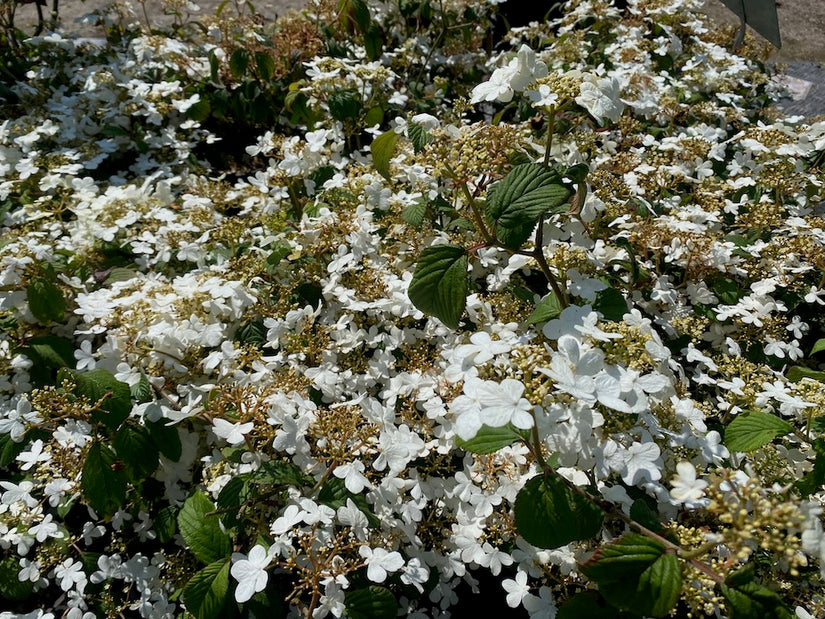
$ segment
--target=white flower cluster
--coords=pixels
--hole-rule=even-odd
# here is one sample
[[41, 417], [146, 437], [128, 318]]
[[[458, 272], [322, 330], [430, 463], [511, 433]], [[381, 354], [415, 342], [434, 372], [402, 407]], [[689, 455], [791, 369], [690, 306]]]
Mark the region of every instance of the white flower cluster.
[[[340, 616], [364, 582], [391, 590], [404, 616], [447, 616], [461, 587], [474, 587], [482, 570], [501, 578], [501, 598], [537, 617], [553, 617], [564, 596], [585, 583], [578, 567], [597, 546], [591, 540], [543, 550], [520, 537], [513, 514], [516, 498], [545, 456], [562, 478], [591, 490], [628, 517], [640, 501], [667, 523], [692, 510], [701, 523], [684, 542], [713, 546], [720, 563], [741, 561], [720, 498], [759, 484], [796, 509], [786, 528], [790, 552], [772, 563], [789, 590], [798, 566], [825, 566], [820, 487], [800, 498], [787, 489], [812, 470], [825, 399], [811, 345], [824, 335], [825, 222], [822, 209], [825, 123], [765, 116], [747, 100], [763, 86], [756, 66], [720, 48], [684, 2], [633, 2], [624, 17], [598, 0], [578, 0], [554, 27], [564, 37], [537, 53], [525, 44], [483, 84], [460, 84], [461, 67], [483, 68], [482, 53], [433, 51], [413, 36], [369, 62], [363, 45], [349, 43], [349, 56], [319, 56], [306, 63], [291, 92], [312, 112], [301, 118], [285, 103], [281, 123], [245, 140], [246, 164], [221, 177], [197, 156], [222, 146], [186, 112], [207, 94], [211, 47], [146, 34], [91, 50], [62, 38], [37, 44], [50, 59], [13, 87], [23, 112], [0, 123], [0, 463], [1, 578], [16, 578], [25, 594], [0, 619], [61, 616], [86, 619], [108, 608], [136, 616], [170, 618], [200, 602], [187, 583], [196, 557], [237, 604], [254, 604], [272, 591], [291, 592], [290, 616]], [[543, 223], [541, 253], [571, 302], [548, 320], [529, 319], [544, 290], [534, 282], [542, 269], [533, 247], [516, 254], [473, 237], [471, 206], [512, 168], [512, 154], [540, 161], [545, 146], [525, 117], [492, 126], [473, 122], [444, 101], [463, 91], [475, 103], [508, 103], [524, 92], [533, 114], [569, 99], [576, 123], [552, 142], [551, 159], [563, 171], [581, 163], [589, 170], [581, 203]], [[421, 249], [448, 242], [473, 247], [472, 287], [457, 331], [418, 311], [407, 295]], [[156, 466], [141, 478], [98, 413], [110, 404], [74, 396], [66, 368], [81, 376], [106, 371], [131, 391], [132, 405], [123, 425], [141, 437], [172, 435], [181, 453], [160, 450]], [[89, 506], [84, 458], [112, 442], [115, 450], [107, 469], [128, 476], [128, 494], [108, 516]], [[740, 453], [726, 446], [723, 427], [758, 409], [793, 427], [760, 452]], [[226, 551], [207, 564], [177, 517], [198, 491], [213, 504], [214, 540], [227, 538]], [[362, 138], [399, 115], [397, 142], [382, 175]], [[474, 453], [469, 442], [490, 427], [523, 438], [490, 453]], [[424, 57], [432, 64], [433, 83], [419, 92], [401, 76]], [[370, 3], [392, 33], [413, 21]], [[341, 111], [341, 91], [360, 102], [351, 118]], [[610, 27], [573, 26], [585, 14]], [[576, 87], [571, 94], [553, 90], [562, 77]], [[713, 474], [738, 467], [736, 483]], [[424, 128], [429, 140], [414, 145], [414, 127]], [[821, 585], [819, 568], [805, 575]], [[788, 365], [805, 366], [795, 378]]]

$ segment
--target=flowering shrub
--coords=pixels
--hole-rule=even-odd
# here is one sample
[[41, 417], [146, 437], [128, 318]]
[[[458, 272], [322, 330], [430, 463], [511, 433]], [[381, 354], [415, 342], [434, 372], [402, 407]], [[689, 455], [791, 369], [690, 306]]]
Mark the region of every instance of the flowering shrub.
[[0, 132], [1, 281], [0, 518], [0, 617], [192, 616], [445, 617], [459, 601], [457, 590], [492, 576], [501, 587], [483, 592], [537, 617], [654, 616], [808, 617], [824, 613], [822, 504], [825, 479], [825, 210], [825, 122], [782, 117], [768, 105], [776, 94], [752, 39], [737, 56], [724, 50], [729, 35], [707, 29], [688, 0], [635, 0], [623, 12], [600, 0], [572, 0], [561, 19], [511, 31], [495, 54], [488, 37], [498, 1], [319, 2], [270, 26], [244, 16], [202, 20], [203, 31], [178, 28], [176, 38], [116, 28], [107, 41], [36, 37], [14, 51], [18, 77], [4, 83]]

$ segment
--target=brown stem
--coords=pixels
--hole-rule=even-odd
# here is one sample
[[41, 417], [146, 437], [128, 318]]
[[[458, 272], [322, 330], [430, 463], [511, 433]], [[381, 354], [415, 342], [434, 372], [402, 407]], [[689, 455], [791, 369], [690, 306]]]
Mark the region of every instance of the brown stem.
[[543, 220], [540, 220], [537, 227], [535, 239], [533, 255], [540, 267], [542, 271], [560, 302], [562, 308], [566, 308], [569, 304], [567, 296], [559, 284], [559, 282], [553, 274], [547, 262], [543, 252]]

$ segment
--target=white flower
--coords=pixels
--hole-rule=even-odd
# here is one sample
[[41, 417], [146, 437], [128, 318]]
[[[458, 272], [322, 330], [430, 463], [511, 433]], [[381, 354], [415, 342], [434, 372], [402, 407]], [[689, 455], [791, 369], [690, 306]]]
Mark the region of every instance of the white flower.
[[266, 586], [268, 579], [266, 569], [271, 561], [272, 556], [263, 546], [257, 545], [250, 550], [248, 557], [238, 553], [232, 555], [233, 564], [230, 571], [232, 577], [239, 581], [235, 593], [235, 598], [238, 603], [243, 603], [252, 598], [254, 594], [263, 590]]
[[400, 553], [396, 551], [389, 552], [382, 548], [377, 548], [373, 549], [365, 545], [359, 546], [359, 554], [364, 557], [367, 568], [367, 577], [372, 581], [378, 583], [384, 582], [387, 577], [388, 572], [396, 572], [404, 566], [404, 560]]
[[685, 503], [689, 506], [698, 502], [704, 497], [704, 490], [709, 484], [701, 479], [697, 479], [696, 470], [692, 464], [688, 462], [680, 462], [677, 466], [677, 476], [673, 477], [672, 484], [673, 487], [670, 493], [671, 497], [676, 501], [680, 503]]
[[576, 103], [586, 109], [596, 120], [600, 126], [604, 124], [604, 120], [607, 119], [613, 122], [617, 122], [622, 113], [624, 106], [619, 97], [620, 84], [616, 78], [598, 78], [592, 74], [586, 76], [580, 87], [580, 94], [575, 99]]
[[218, 418], [213, 419], [213, 431], [217, 436], [226, 440], [231, 446], [239, 445], [245, 441], [245, 434], [252, 430], [254, 426], [253, 422], [243, 423], [232, 423], [224, 419]]
[[555, 619], [557, 613], [557, 609], [552, 592], [548, 587], [542, 586], [539, 591], [539, 596], [535, 596], [531, 594], [527, 595], [523, 600], [523, 604], [525, 608], [530, 614], [530, 618], [547, 619]]
[[504, 379], [500, 384], [492, 381], [484, 381], [478, 392], [478, 398], [481, 405], [480, 417], [483, 424], [493, 427], [501, 427], [510, 423], [521, 429], [531, 429], [533, 424], [532, 412], [532, 404], [526, 399], [521, 397], [524, 391], [524, 386], [520, 381], [513, 379]]
[[516, 573], [515, 580], [509, 579], [502, 580], [502, 586], [507, 592], [506, 601], [509, 607], [516, 608], [521, 604], [525, 596], [529, 595], [530, 589], [527, 583], [527, 572], [520, 571]]

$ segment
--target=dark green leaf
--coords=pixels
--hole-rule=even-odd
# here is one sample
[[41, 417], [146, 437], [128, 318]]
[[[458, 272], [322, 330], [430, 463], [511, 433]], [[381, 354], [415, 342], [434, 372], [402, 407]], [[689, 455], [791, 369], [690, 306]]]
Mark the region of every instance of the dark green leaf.
[[608, 288], [597, 293], [596, 300], [593, 306], [594, 310], [601, 313], [606, 320], [613, 322], [621, 322], [625, 313], [627, 313], [627, 303], [622, 294], [617, 290], [613, 288]]
[[129, 385], [117, 380], [109, 371], [99, 368], [85, 372], [77, 372], [64, 367], [58, 375], [58, 382], [65, 376], [75, 383], [74, 394], [85, 397], [93, 404], [100, 402], [99, 406], [92, 411], [92, 418], [104, 424], [111, 430], [116, 429], [129, 416], [132, 407], [131, 400], [131, 391]]
[[291, 462], [279, 460], [275, 460], [262, 463], [259, 469], [251, 475], [251, 481], [256, 484], [265, 484], [277, 486], [294, 486], [298, 488], [306, 485], [310, 485], [314, 483], [314, 479], [310, 476], [306, 475], [300, 468]]
[[[488, 221], [499, 229], [518, 230], [521, 237], [525, 228], [532, 228], [542, 215], [550, 211], [563, 213], [568, 208], [565, 203], [570, 194], [569, 190], [560, 183], [560, 178], [556, 172], [540, 164], [529, 163], [516, 166], [506, 177], [491, 188], [485, 206], [485, 210]], [[498, 237], [513, 250], [513, 239]]]
[[341, 507], [345, 507], [348, 499], [352, 500], [358, 509], [366, 515], [371, 526], [380, 526], [380, 522], [372, 510], [364, 495], [360, 494], [355, 494], [347, 490], [344, 480], [333, 477], [326, 481], [319, 492], [318, 501], [323, 504], [336, 510]]
[[565, 169], [564, 176], [572, 181], [572, 182], [577, 184], [583, 182], [586, 178], [590, 171], [588, 163], [580, 163]]
[[259, 318], [255, 318], [246, 321], [240, 324], [235, 332], [233, 339], [242, 344], [250, 344], [261, 345], [265, 343], [268, 329], [264, 324], [263, 320]]
[[720, 589], [728, 607], [730, 619], [790, 619], [794, 616], [783, 604], [779, 596], [769, 589], [754, 582], [754, 566], [748, 565], [730, 575], [724, 584], [720, 585]]
[[630, 512], [630, 516], [637, 522], [654, 532], [659, 532], [662, 528], [662, 524], [659, 519], [657, 512], [651, 507], [647, 500], [639, 499], [632, 504]]
[[66, 302], [61, 291], [57, 285], [45, 278], [38, 277], [32, 279], [26, 289], [29, 308], [34, 317], [42, 323], [48, 323], [52, 321], [58, 322], [62, 321], [66, 308]]
[[426, 215], [427, 207], [426, 201], [422, 200], [411, 203], [403, 212], [401, 216], [404, 221], [415, 228], [419, 228], [422, 224]]
[[331, 116], [335, 119], [343, 122], [349, 119], [354, 119], [358, 117], [362, 108], [362, 103], [360, 95], [357, 91], [344, 89], [346, 90], [339, 90], [332, 94], [327, 101]]
[[629, 533], [597, 550], [591, 559], [581, 566], [581, 570], [587, 577], [596, 582], [603, 597], [615, 607], [644, 615], [659, 617], [668, 614], [678, 601], [681, 591], [681, 574], [678, 559], [657, 541], [636, 533]]
[[380, 27], [375, 23], [371, 23], [364, 33], [364, 46], [368, 59], [372, 61], [378, 60], [381, 56], [383, 48], [383, 35]]
[[12, 439], [10, 434], [0, 434], [0, 467], [6, 467], [12, 462], [14, 462], [16, 458], [24, 449], [27, 445], [28, 441], [22, 440], [20, 442], [16, 442]]
[[411, 302], [422, 312], [439, 318], [444, 324], [453, 329], [458, 328], [459, 320], [465, 308], [467, 292], [467, 269], [468, 257], [466, 251], [460, 247], [442, 245], [425, 249], [422, 253], [415, 270], [408, 292]]
[[820, 352], [825, 351], [825, 337], [816, 341], [811, 349], [810, 354], [813, 355]]
[[217, 500], [217, 508], [222, 512], [222, 517], [223, 521], [227, 527], [233, 527], [237, 525], [239, 521], [238, 517], [241, 505], [246, 501], [249, 496], [248, 474], [231, 478], [227, 484], [222, 489]]
[[558, 609], [556, 619], [629, 619], [634, 616], [610, 606], [596, 591], [586, 591], [574, 596]]
[[508, 446], [518, 441], [524, 440], [526, 437], [512, 425], [509, 424], [505, 426], [495, 428], [483, 425], [474, 438], [467, 441], [457, 438], [456, 441], [457, 446], [467, 451], [478, 454], [486, 454], [493, 453], [504, 447]]
[[398, 612], [397, 600], [390, 590], [376, 585], [372, 585], [362, 589], [350, 590], [346, 592], [345, 601], [345, 616], [351, 619], [395, 619]]
[[177, 429], [174, 425], [167, 425], [168, 420], [162, 419], [156, 422], [146, 422], [146, 426], [153, 441], [159, 452], [165, 457], [174, 462], [178, 461], [182, 454], [182, 446], [179, 433]]
[[27, 599], [33, 592], [34, 583], [27, 581], [21, 582], [18, 577], [21, 568], [18, 560], [15, 555], [3, 559], [0, 563], [0, 597], [8, 601], [22, 601]]
[[384, 177], [388, 180], [391, 180], [389, 169], [390, 161], [394, 154], [396, 146], [401, 136], [393, 130], [389, 130], [373, 140], [370, 148], [375, 169]]
[[229, 556], [232, 550], [229, 536], [221, 529], [218, 516], [213, 514], [215, 507], [206, 495], [201, 492], [197, 491], [186, 500], [183, 507], [178, 515], [178, 526], [181, 534], [192, 553], [205, 564], [209, 564]]
[[83, 494], [90, 507], [107, 519], [111, 517], [125, 503], [127, 494], [127, 479], [121, 463], [111, 448], [98, 442], [94, 442], [87, 453], [82, 470], [81, 478]]
[[54, 336], [32, 337], [26, 341], [26, 346], [20, 349], [35, 365], [42, 365], [56, 369], [62, 367], [74, 367], [76, 363], [74, 356], [74, 347], [72, 342], [65, 338]]
[[739, 452], [748, 452], [753, 451], [770, 442], [775, 438], [793, 432], [794, 428], [791, 424], [772, 414], [756, 411], [751, 411], [740, 415], [729, 424], [725, 430], [724, 443], [729, 450]]
[[412, 143], [416, 154], [420, 153], [430, 142], [432, 138], [424, 126], [414, 122], [409, 122], [407, 128], [408, 136]]
[[207, 120], [211, 114], [211, 105], [207, 99], [201, 99], [186, 110], [187, 117], [197, 122], [203, 122]]
[[275, 69], [275, 61], [271, 54], [265, 51], [257, 51], [255, 54], [256, 64], [260, 78], [265, 81], [269, 81], [272, 76]]
[[222, 616], [222, 611], [228, 599], [230, 561], [226, 557], [208, 565], [193, 576], [186, 585], [183, 591], [183, 600], [186, 606], [186, 610], [198, 619], [216, 619]]
[[159, 511], [153, 520], [153, 528], [157, 534], [160, 543], [167, 543], [173, 539], [177, 530], [177, 511], [174, 506], [168, 505]]
[[735, 280], [724, 277], [717, 277], [711, 281], [711, 288], [716, 295], [723, 304], [730, 305], [736, 304], [741, 296], [741, 292], [739, 285]]
[[238, 48], [230, 55], [229, 65], [230, 71], [233, 77], [237, 79], [242, 78], [248, 67], [249, 57], [247, 50], [242, 48]]
[[113, 444], [118, 456], [126, 466], [126, 471], [131, 481], [136, 483], [152, 475], [157, 468], [159, 461], [158, 451], [147, 430], [143, 428], [124, 425], [115, 434]]
[[536, 307], [526, 321], [527, 325], [547, 322], [559, 316], [563, 309], [560, 301], [554, 291], [550, 293], [540, 300]]
[[797, 481], [796, 486], [803, 498], [806, 498], [820, 489], [825, 483], [825, 439], [821, 438], [817, 438], [813, 444], [813, 448], [816, 454], [813, 470], [805, 474], [802, 478]]
[[792, 382], [798, 382], [803, 379], [807, 378], [821, 382], [825, 382], [825, 372], [813, 370], [802, 366], [794, 366], [789, 368], [786, 374], [787, 379]]
[[518, 533], [527, 541], [537, 547], [551, 549], [563, 546], [573, 541], [588, 539], [593, 537], [600, 531], [603, 515], [602, 510], [592, 502], [573, 491], [565, 482], [552, 475], [545, 476], [539, 475], [529, 480], [517, 495], [515, 506], [515, 520]]
[[140, 381], [134, 385], [130, 386], [130, 391], [132, 398], [139, 402], [144, 403], [152, 401], [153, 390], [145, 374], [141, 373]]

